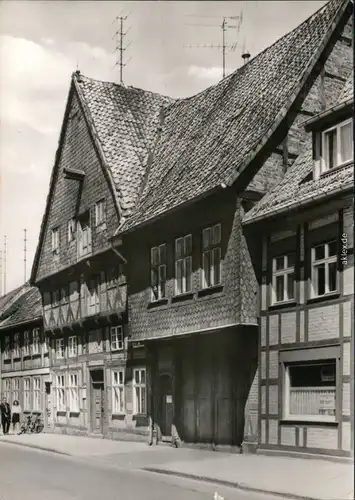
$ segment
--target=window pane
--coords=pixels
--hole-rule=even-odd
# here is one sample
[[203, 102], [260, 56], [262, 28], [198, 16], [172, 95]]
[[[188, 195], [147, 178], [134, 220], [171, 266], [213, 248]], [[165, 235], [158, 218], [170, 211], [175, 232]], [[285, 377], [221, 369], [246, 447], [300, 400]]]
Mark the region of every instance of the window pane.
[[342, 163], [352, 159], [353, 155], [353, 146], [352, 127], [352, 123], [350, 122], [340, 128], [340, 154]]
[[158, 258], [159, 260], [158, 253], [158, 249], [159, 248], [155, 247], [151, 249], [151, 264], [154, 266], [158, 265]]
[[285, 300], [284, 299], [284, 276], [277, 276], [276, 279], [276, 300], [277, 302]]
[[287, 299], [290, 300], [294, 298], [294, 274], [292, 273], [288, 274], [287, 275]]
[[320, 245], [315, 247], [315, 258], [316, 260], [320, 260], [325, 258], [325, 245]]
[[220, 269], [221, 253], [220, 248], [214, 248], [213, 251], [213, 285], [217, 285], [221, 283]]
[[186, 292], [191, 291], [192, 287], [192, 259], [191, 257], [187, 257], [185, 260], [185, 284]]
[[213, 245], [217, 245], [220, 243], [221, 239], [221, 226], [219, 223], [212, 228], [213, 232], [212, 239], [212, 243]]
[[181, 259], [183, 254], [183, 240], [184, 239], [180, 238], [175, 241], [175, 258], [177, 259]]
[[328, 256], [335, 256], [337, 253], [337, 246], [336, 241], [333, 241], [328, 244]]
[[284, 264], [285, 258], [284, 256], [280, 256], [275, 259], [276, 261], [276, 270], [279, 270], [284, 269]]
[[191, 254], [192, 248], [192, 237], [191, 235], [187, 235], [184, 239], [184, 254], [185, 256], [189, 256]]
[[183, 292], [182, 277], [183, 279], [183, 260], [180, 260], [176, 261], [176, 293], [179, 294]]
[[159, 262], [160, 264], [164, 264], [166, 259], [166, 246], [167, 245], [163, 244], [159, 246]]
[[141, 390], [141, 413], [146, 413], [146, 392], [145, 387], [142, 387]]
[[211, 242], [211, 228], [207, 228], [203, 230], [203, 248], [206, 249], [210, 246]]
[[135, 383], [138, 384], [140, 383], [140, 375], [139, 370], [135, 370]]
[[141, 383], [144, 384], [145, 384], [145, 370], [141, 370]]
[[203, 255], [203, 287], [207, 287], [211, 286], [210, 265], [211, 255], [211, 252], [204, 252]]
[[337, 263], [335, 262], [328, 264], [329, 282], [329, 292], [336, 291], [337, 289]]
[[325, 264], [320, 264], [322, 265], [318, 265], [315, 269], [317, 282], [316, 293], [317, 295], [321, 295], [325, 294]]
[[287, 267], [289, 268], [294, 267], [295, 263], [295, 254], [289, 254], [287, 257]]
[[337, 148], [336, 133], [336, 129], [333, 129], [325, 134], [325, 151], [326, 165], [328, 168], [332, 168], [337, 165]]
[[165, 297], [165, 291], [166, 273], [166, 267], [167, 266], [163, 265], [159, 267], [159, 275], [160, 279], [159, 288], [160, 297]]

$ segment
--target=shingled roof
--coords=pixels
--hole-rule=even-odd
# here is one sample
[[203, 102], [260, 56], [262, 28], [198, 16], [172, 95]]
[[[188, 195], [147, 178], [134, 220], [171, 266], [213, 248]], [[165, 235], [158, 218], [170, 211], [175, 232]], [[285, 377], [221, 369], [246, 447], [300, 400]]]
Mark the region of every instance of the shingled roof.
[[[331, 171], [315, 180], [312, 177], [314, 164], [312, 150], [307, 150], [298, 157], [286, 174], [282, 181], [269, 193], [264, 196], [245, 216], [243, 220], [244, 225], [254, 223], [267, 218], [276, 216], [314, 201], [323, 199], [330, 195], [349, 190], [353, 190], [354, 182], [354, 164], [352, 163], [342, 168]], [[347, 101], [348, 89], [353, 89], [354, 81], [353, 75], [350, 75], [346, 82], [337, 103]], [[350, 95], [353, 100], [352, 91]]]
[[12, 290], [6, 294], [0, 297], [0, 317], [7, 311], [20, 295], [21, 295], [26, 291], [28, 287], [28, 283], [26, 283]]
[[21, 287], [22, 293], [16, 295], [14, 301], [8, 302], [8, 306], [4, 309], [0, 309], [0, 330], [9, 328], [10, 327], [25, 323], [29, 323], [39, 319], [42, 317], [42, 305], [40, 291], [35, 287], [30, 287], [27, 283]]
[[78, 73], [73, 73], [73, 80], [80, 97], [81, 104], [85, 107], [85, 114], [94, 135], [98, 140], [102, 150], [105, 165], [110, 171], [116, 192], [117, 192], [122, 215], [127, 217], [134, 206], [142, 183], [149, 154], [152, 150], [160, 118], [160, 114], [162, 107], [172, 103], [174, 99], [133, 87], [126, 87], [110, 82], [105, 82], [92, 79]]
[[231, 185], [265, 144], [285, 116], [301, 90], [341, 17], [349, 5], [349, 1], [331, 0], [311, 17], [260, 54], [216, 85], [190, 98], [178, 100], [166, 108], [163, 127], [147, 172], [146, 181], [136, 212], [118, 231], [123, 232], [148, 221], [171, 209], [220, 187], [222, 183]]

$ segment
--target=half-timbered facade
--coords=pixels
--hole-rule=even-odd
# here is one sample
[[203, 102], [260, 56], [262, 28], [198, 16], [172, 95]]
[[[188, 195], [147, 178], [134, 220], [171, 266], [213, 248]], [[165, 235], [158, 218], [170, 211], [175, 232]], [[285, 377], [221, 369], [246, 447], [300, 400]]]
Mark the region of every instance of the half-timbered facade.
[[[135, 89], [126, 89], [122, 86], [88, 79], [77, 72], [73, 75], [44, 215], [31, 280], [40, 290], [42, 296], [44, 331], [49, 335], [52, 352], [52, 379], [54, 427], [56, 432], [94, 434], [119, 437], [124, 433], [146, 434], [134, 417], [134, 410], [132, 401], [133, 387], [131, 363], [145, 355], [142, 349], [129, 350], [127, 342], [127, 292], [125, 260], [120, 253], [111, 243], [110, 239], [124, 215], [134, 205], [141, 166], [141, 156], [145, 154], [146, 145], [141, 142], [139, 125], [147, 132], [154, 122], [164, 98]], [[137, 101], [144, 112], [138, 116], [136, 128], [130, 125]]]
[[245, 232], [254, 239], [259, 235], [262, 249], [261, 288], [261, 313], [259, 357], [260, 447], [270, 449], [349, 456], [353, 453], [354, 425], [352, 408], [354, 403], [354, 270], [353, 237], [354, 233], [353, 92], [354, 81], [352, 73], [334, 105], [306, 121], [305, 126], [313, 142], [296, 161], [279, 185], [245, 216], [244, 222]]
[[136, 210], [118, 230], [115, 239], [127, 258], [129, 326], [132, 341], [144, 342], [147, 352], [147, 401], [145, 410], [152, 419], [158, 436], [164, 439], [204, 443], [212, 447], [226, 445], [251, 449], [258, 443], [260, 432], [258, 428], [258, 289], [257, 282], [260, 248], [258, 240], [246, 240], [241, 228], [243, 216], [261, 197], [279, 183], [309, 140], [302, 123], [322, 110], [326, 103], [332, 105], [352, 68], [350, 15], [351, 3], [331, 1], [296, 29], [215, 86], [191, 98], [176, 101], [163, 110], [155, 147], [150, 159]]
[[6, 296], [1, 298], [0, 311], [1, 366], [1, 396], [6, 398], [10, 405], [17, 399], [23, 411], [22, 418], [31, 413], [40, 415], [47, 431], [53, 428], [52, 400], [51, 387], [50, 362], [51, 355], [48, 337], [45, 333], [43, 327], [41, 297], [37, 288], [25, 284], [13, 293], [7, 295], [13, 299], [5, 302]]

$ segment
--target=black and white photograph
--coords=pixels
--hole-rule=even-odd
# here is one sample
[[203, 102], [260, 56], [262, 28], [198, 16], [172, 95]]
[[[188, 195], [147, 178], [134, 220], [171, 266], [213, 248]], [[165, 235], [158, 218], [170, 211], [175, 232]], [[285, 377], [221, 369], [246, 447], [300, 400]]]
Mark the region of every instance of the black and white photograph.
[[0, 0], [0, 500], [353, 500], [354, 491], [354, 0], [204, 0], [198, 1]]

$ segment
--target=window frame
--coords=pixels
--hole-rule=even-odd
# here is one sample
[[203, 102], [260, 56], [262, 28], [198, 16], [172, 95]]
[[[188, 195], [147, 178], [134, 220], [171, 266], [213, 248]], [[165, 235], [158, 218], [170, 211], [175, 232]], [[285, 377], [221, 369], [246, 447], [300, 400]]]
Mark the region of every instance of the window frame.
[[[353, 141], [351, 141], [352, 147], [352, 156], [349, 160], [341, 161], [341, 138], [340, 129], [350, 123], [353, 128], [353, 119], [349, 118], [332, 126], [321, 132], [321, 145], [322, 149], [321, 162], [321, 173], [327, 172], [347, 164], [351, 163], [354, 159], [354, 152]], [[337, 149], [336, 164], [330, 167], [328, 158], [329, 152], [327, 146], [326, 134], [336, 129], [336, 145]], [[352, 137], [353, 139], [353, 132]]]
[[20, 404], [20, 396], [21, 392], [20, 387], [20, 378], [13, 378], [12, 381], [13, 381], [12, 386], [12, 404], [16, 399]]
[[[207, 227], [202, 230], [202, 241], [201, 274], [201, 289], [204, 290], [223, 285], [222, 284], [222, 225], [220, 222]], [[210, 285], [206, 277], [205, 263], [208, 255], [209, 261], [209, 277]], [[218, 229], [219, 236], [218, 241], [214, 243], [214, 232]], [[215, 283], [215, 270], [218, 264], [218, 269], [219, 281]], [[209, 232], [209, 241], [205, 245], [206, 236]], [[218, 261], [216, 265], [215, 258], [216, 254], [218, 254]]]
[[[56, 408], [57, 412], [66, 412], [66, 408], [65, 379], [65, 375], [63, 374], [57, 374], [56, 377]], [[58, 397], [60, 393], [61, 397]]]
[[[338, 255], [338, 245], [337, 236], [335, 238], [322, 243], [316, 243], [311, 245], [310, 252], [310, 262], [311, 268], [310, 285], [310, 289], [311, 293], [310, 296], [312, 299], [316, 298], [325, 297], [332, 294], [338, 293], [339, 289]], [[320, 294], [316, 293], [316, 285], [318, 289], [318, 276], [315, 272], [316, 268], [320, 267], [323, 263], [325, 267], [325, 279], [324, 277], [325, 285], [325, 294]], [[336, 286], [335, 290], [329, 291], [329, 266], [334, 263], [336, 267]], [[324, 253], [324, 258], [316, 260], [315, 256], [316, 252], [316, 248], [320, 247], [325, 246]], [[336, 251], [335, 255], [329, 256], [329, 245], [334, 242], [336, 246]]]
[[10, 406], [12, 403], [12, 382], [11, 378], [7, 378], [3, 379], [3, 394]]
[[41, 378], [36, 376], [35, 375], [32, 379], [32, 410], [38, 412], [42, 411], [41, 410]]
[[98, 229], [104, 229], [106, 226], [106, 207], [105, 198], [102, 198], [95, 203], [95, 227]]
[[80, 413], [79, 388], [79, 372], [69, 372], [68, 374], [67, 395], [67, 399], [69, 408], [69, 412], [74, 413]]
[[53, 256], [58, 255], [59, 255], [59, 248], [60, 242], [59, 244], [60, 234], [60, 228], [61, 227], [57, 226], [51, 229], [51, 236], [52, 254]]
[[20, 334], [19, 332], [15, 332], [13, 340], [13, 351], [12, 349], [13, 355], [13, 359], [21, 359], [21, 351], [20, 338]]
[[[133, 370], [133, 376], [132, 380], [133, 386], [133, 415], [147, 415], [147, 390], [146, 367], [134, 367]], [[144, 383], [141, 382], [141, 375], [144, 371]], [[136, 375], [137, 371], [139, 374], [139, 382], [136, 382]], [[142, 402], [142, 394], [144, 394], [144, 409]], [[139, 395], [138, 397], [136, 391], [138, 389]]]
[[[276, 255], [272, 257], [272, 270], [271, 289], [272, 290], [271, 297], [271, 305], [277, 305], [295, 301], [296, 269], [295, 262], [296, 256], [296, 252], [289, 252], [280, 255]], [[283, 277], [283, 283], [284, 297], [288, 297], [281, 300], [277, 300], [277, 278], [281, 276]], [[290, 298], [288, 295], [288, 275], [293, 275], [293, 297]], [[277, 259], [283, 258], [284, 266], [282, 269], [277, 270]], [[293, 255], [294, 261], [293, 267], [288, 265], [288, 258]]]
[[3, 354], [4, 360], [8, 360], [11, 359], [11, 339], [10, 335], [6, 335], [4, 338], [4, 347]]
[[[167, 268], [167, 245], [163, 243], [157, 246], [151, 247], [150, 252], [150, 283], [151, 295], [150, 299], [152, 303], [166, 298]], [[156, 273], [157, 279], [157, 284], [154, 286], [153, 273]], [[155, 264], [154, 254], [155, 250], [157, 253], [157, 261]], [[155, 295], [154, 289], [158, 292]]]
[[[65, 357], [65, 341], [64, 337], [60, 337], [55, 339], [55, 351], [56, 359], [64, 359]], [[59, 342], [60, 344], [60, 351], [59, 351], [58, 346]], [[60, 352], [61, 352], [61, 356], [57, 353]]]
[[30, 332], [29, 330], [25, 330], [23, 334], [23, 357], [27, 357], [31, 356], [31, 343]]
[[[68, 337], [68, 358], [72, 358], [77, 357], [78, 353], [78, 340], [77, 335], [73, 335]], [[74, 340], [75, 338], [75, 342]]]
[[[29, 377], [24, 377], [23, 382], [23, 410], [26, 411], [31, 411], [31, 378]], [[26, 388], [26, 385], [28, 381], [28, 388]]]
[[32, 331], [32, 355], [40, 355], [41, 353], [40, 333], [40, 332], [39, 328], [34, 328]]
[[[125, 350], [124, 349], [124, 332], [122, 324], [117, 326], [114, 326], [110, 328], [110, 350], [114, 352], [121, 351]], [[119, 334], [121, 336], [121, 340], [117, 339]], [[116, 336], [116, 339], [114, 340], [113, 336]], [[117, 344], [116, 348], [113, 346]]]
[[77, 221], [75, 217], [72, 217], [72, 218], [68, 220], [67, 227], [67, 240], [68, 244], [69, 244], [74, 241], [75, 241], [76, 237], [77, 229]]
[[[174, 295], [177, 296], [192, 292], [193, 285], [192, 280], [193, 275], [192, 266], [193, 242], [192, 234], [188, 234], [186, 235], [175, 239], [175, 243], [174, 247], [175, 251], [174, 255], [175, 257], [175, 265], [174, 288]], [[181, 263], [182, 267], [181, 278], [181, 287], [179, 291], [178, 276], [178, 267]], [[190, 266], [189, 289], [187, 289], [187, 285], [188, 279], [187, 272], [188, 266]], [[178, 248], [179, 242], [181, 245], [181, 252]]]
[[94, 315], [100, 313], [100, 278], [98, 274], [89, 279], [87, 286], [87, 300], [86, 302], [88, 315]]
[[[125, 414], [125, 369], [123, 368], [112, 369], [111, 375], [112, 379], [112, 415], [120, 415]], [[117, 383], [115, 380], [115, 374], [117, 374]], [[120, 373], [122, 376], [122, 382], [120, 382]], [[116, 399], [117, 393], [120, 396]], [[117, 406], [117, 400], [118, 398], [118, 409]]]
[[[281, 386], [282, 396], [281, 419], [285, 421], [292, 422], [331, 423], [335, 424], [339, 422], [341, 407], [340, 399], [341, 393], [340, 388], [341, 384], [340, 373], [340, 353], [341, 349], [339, 345], [334, 346], [320, 347], [301, 349], [293, 349], [280, 351], [279, 357], [282, 370]], [[290, 400], [290, 385], [289, 372], [288, 368], [291, 366], [311, 365], [323, 363], [328, 364], [332, 361], [335, 361], [335, 416], [321, 415], [304, 415], [290, 414], [289, 402]], [[330, 386], [323, 386], [326, 388]]]

